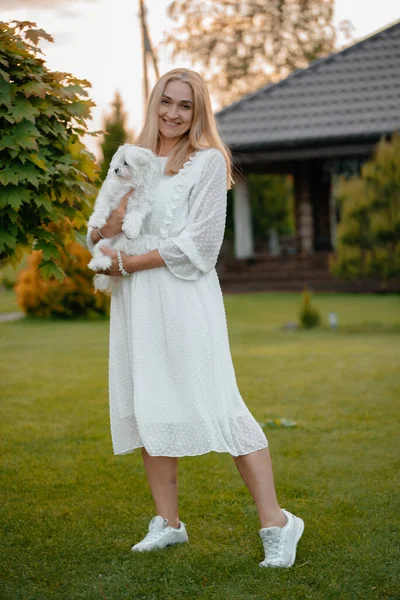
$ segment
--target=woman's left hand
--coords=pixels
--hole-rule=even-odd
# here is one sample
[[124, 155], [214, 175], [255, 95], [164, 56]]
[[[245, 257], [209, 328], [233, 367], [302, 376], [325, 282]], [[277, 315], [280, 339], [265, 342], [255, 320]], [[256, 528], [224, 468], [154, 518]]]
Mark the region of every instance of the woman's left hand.
[[121, 276], [121, 272], [119, 270], [118, 260], [117, 255], [117, 251], [107, 246], [100, 247], [102, 253], [110, 257], [112, 261], [111, 267], [101, 272], [104, 274], [111, 276]]

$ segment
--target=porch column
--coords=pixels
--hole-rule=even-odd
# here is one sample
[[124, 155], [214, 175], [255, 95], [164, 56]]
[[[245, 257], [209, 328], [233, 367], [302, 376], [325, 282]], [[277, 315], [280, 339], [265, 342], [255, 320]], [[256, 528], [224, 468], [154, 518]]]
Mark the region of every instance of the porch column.
[[233, 192], [233, 201], [234, 235], [235, 257], [241, 259], [252, 258], [254, 250], [254, 245], [251, 218], [251, 209], [247, 177], [241, 175], [236, 182]]
[[331, 241], [332, 249], [336, 249], [337, 241], [337, 215], [335, 187], [335, 182], [332, 182], [331, 191], [329, 201], [330, 225], [330, 237]]
[[313, 253], [314, 247], [314, 235], [313, 210], [311, 198], [311, 188], [309, 163], [301, 166], [295, 174], [295, 204], [296, 226], [299, 250], [303, 254], [309, 254]]
[[314, 251], [331, 251], [333, 247], [332, 242], [333, 240], [331, 228], [332, 220], [332, 203], [331, 199], [332, 195], [331, 188], [331, 176], [329, 170], [325, 168], [324, 160], [314, 160], [311, 164], [311, 200], [313, 207]]

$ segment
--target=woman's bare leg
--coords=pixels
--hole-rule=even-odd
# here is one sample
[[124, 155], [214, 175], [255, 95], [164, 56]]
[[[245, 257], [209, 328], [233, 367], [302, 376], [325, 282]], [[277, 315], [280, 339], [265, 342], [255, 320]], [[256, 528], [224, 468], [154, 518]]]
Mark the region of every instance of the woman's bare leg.
[[267, 448], [249, 454], [233, 457], [237, 467], [255, 502], [261, 524], [261, 528], [276, 526], [283, 527], [286, 523], [286, 518], [278, 504], [275, 489], [272, 466], [269, 450]]
[[142, 448], [142, 455], [147, 477], [158, 514], [168, 520], [168, 525], [172, 527], [179, 527], [178, 501], [178, 459], [174, 457], [157, 456], [157, 457], [150, 456], [144, 448]]

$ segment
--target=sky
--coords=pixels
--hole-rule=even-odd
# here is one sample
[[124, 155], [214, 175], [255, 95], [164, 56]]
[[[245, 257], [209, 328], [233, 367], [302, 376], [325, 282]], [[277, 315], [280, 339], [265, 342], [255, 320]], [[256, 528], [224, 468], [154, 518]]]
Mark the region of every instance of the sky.
[[[116, 90], [120, 91], [128, 116], [128, 126], [137, 133], [142, 125], [143, 111], [141, 39], [138, 16], [138, 0], [0, 0], [0, 21], [27, 20], [35, 22], [54, 37], [54, 43], [41, 42], [40, 46], [44, 51], [47, 64], [51, 70], [70, 72], [77, 77], [89, 80], [93, 84], [89, 94], [97, 105], [92, 112], [93, 119], [89, 126], [93, 130], [101, 129], [103, 118], [109, 107]], [[348, 19], [354, 24], [353, 36], [356, 41], [390, 24], [400, 18], [400, 2], [396, 0], [383, 0], [371, 3], [366, 0], [335, 0], [335, 23]], [[162, 40], [164, 31], [168, 31], [172, 25], [165, 11], [172, 0], [146, 0], [148, 25], [154, 47]], [[177, 66], [191, 67], [190, 60], [174, 62], [165, 49], [159, 52], [159, 69], [161, 74]], [[95, 138], [89, 138], [86, 142], [89, 148], [98, 156], [98, 143]]]

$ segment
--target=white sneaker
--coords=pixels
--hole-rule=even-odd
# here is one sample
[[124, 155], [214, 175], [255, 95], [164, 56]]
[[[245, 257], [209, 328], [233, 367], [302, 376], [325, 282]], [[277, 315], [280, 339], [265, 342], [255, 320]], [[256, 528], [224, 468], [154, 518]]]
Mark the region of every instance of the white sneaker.
[[181, 521], [178, 529], [168, 526], [168, 520], [158, 515], [151, 520], [149, 526], [149, 531], [142, 541], [132, 546], [131, 550], [134, 552], [150, 551], [154, 549], [160, 549], [174, 544], [188, 542], [188, 537], [185, 524]]
[[261, 529], [259, 533], [265, 550], [265, 557], [264, 561], [260, 562], [260, 567], [290, 567], [294, 564], [296, 556], [296, 550], [297, 544], [304, 531], [304, 523], [302, 519], [295, 516], [284, 509], [282, 509], [287, 519], [287, 524], [283, 527], [274, 526]]

